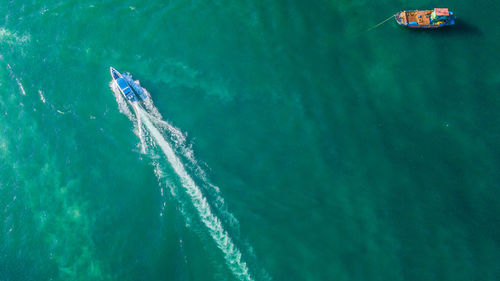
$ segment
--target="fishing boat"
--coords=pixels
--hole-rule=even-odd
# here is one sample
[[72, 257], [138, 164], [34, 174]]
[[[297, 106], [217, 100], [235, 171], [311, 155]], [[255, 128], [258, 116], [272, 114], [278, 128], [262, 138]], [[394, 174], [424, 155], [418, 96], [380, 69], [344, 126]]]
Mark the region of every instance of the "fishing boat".
[[121, 93], [122, 93], [126, 100], [133, 102], [145, 99], [147, 97], [142, 93], [136, 93], [133, 89], [134, 87], [130, 85], [129, 84], [126, 79], [122, 76], [122, 74], [112, 67], [110, 67], [110, 73], [113, 79], [113, 81], [119, 89]]
[[402, 11], [394, 15], [396, 22], [400, 25], [410, 28], [420, 28], [427, 29], [438, 28], [455, 24], [455, 17], [452, 11], [447, 8], [435, 8], [432, 10], [408, 10]]

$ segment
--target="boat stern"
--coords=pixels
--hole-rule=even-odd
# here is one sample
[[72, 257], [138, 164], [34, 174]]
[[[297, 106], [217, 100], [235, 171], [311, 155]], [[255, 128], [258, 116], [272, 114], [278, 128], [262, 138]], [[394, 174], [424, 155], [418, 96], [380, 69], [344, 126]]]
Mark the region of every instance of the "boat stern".
[[451, 11], [447, 8], [434, 8], [434, 9], [431, 14], [431, 20], [433, 24], [439, 26], [443, 26], [454, 25], [455, 23], [455, 17], [452, 11]]
[[453, 12], [450, 11], [449, 20], [448, 18], [447, 25], [455, 25], [455, 20], [456, 20]]

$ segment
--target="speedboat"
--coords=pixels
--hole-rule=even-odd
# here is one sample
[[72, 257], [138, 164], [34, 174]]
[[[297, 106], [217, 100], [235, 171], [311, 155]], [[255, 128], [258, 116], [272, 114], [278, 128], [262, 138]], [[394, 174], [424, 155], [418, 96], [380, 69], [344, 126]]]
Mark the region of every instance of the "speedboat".
[[113, 82], [116, 84], [120, 91], [122, 93], [126, 100], [133, 102], [141, 100], [142, 100], [146, 97], [143, 94], [134, 92], [134, 91], [127, 81], [117, 70], [112, 67], [110, 67], [110, 73], [113, 79]]

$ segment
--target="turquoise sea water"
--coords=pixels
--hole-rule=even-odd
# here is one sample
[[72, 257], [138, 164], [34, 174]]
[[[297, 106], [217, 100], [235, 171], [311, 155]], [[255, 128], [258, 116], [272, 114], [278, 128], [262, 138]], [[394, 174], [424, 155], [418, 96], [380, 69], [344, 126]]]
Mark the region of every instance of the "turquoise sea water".
[[[106, 0], [100, 1], [2, 0], [0, 6], [0, 280], [497, 280], [500, 275], [500, 148], [500, 69], [499, 62], [500, 38], [499, 4], [495, 1], [334, 1], [172, 1]], [[457, 16], [457, 27], [435, 31], [404, 30], [392, 21], [368, 32], [364, 32], [400, 9], [429, 8], [437, 6], [453, 8]], [[152, 103], [135, 109], [127, 106], [110, 84], [109, 65], [130, 74], [149, 92]]]

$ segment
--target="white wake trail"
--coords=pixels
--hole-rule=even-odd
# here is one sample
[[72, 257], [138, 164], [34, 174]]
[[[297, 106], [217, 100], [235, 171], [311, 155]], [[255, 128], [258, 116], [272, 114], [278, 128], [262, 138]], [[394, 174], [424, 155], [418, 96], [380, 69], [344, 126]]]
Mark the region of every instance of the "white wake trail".
[[[187, 143], [185, 134], [179, 129], [167, 122], [163, 120], [161, 115], [152, 102], [150, 97], [148, 99], [144, 103], [146, 107], [146, 111], [142, 113], [146, 114], [149, 120], [153, 122], [155, 126], [168, 131], [170, 139], [174, 142], [175, 147], [178, 151], [188, 162], [188, 169], [194, 172], [197, 177], [202, 181], [204, 190], [212, 196], [218, 211], [231, 226], [233, 231], [239, 232], [239, 222], [233, 214], [227, 210], [223, 197], [221, 196], [219, 187], [213, 184], [209, 181], [205, 172], [196, 159], [192, 147]], [[149, 96], [148, 92], [144, 90]]]
[[[138, 117], [137, 120], [137, 126], [138, 134], [141, 144], [141, 151], [144, 155], [146, 152], [146, 146], [144, 138], [144, 133], [143, 135], [142, 129], [141, 118]], [[132, 103], [132, 106], [137, 117], [138, 115], [139, 117], [139, 105], [136, 103]]]
[[169, 163], [176, 173], [185, 189], [198, 213], [203, 224], [207, 227], [209, 234], [217, 245], [217, 246], [223, 253], [227, 264], [233, 273], [238, 279], [248, 281], [253, 280], [249, 272], [248, 266], [242, 259], [242, 255], [240, 251], [233, 242], [227, 231], [223, 227], [221, 221], [215, 216], [202, 192], [188, 173], [180, 160], [176, 155], [172, 147], [169, 142], [165, 140], [163, 136], [148, 117], [148, 114], [141, 107], [137, 107], [137, 119], [142, 119], [146, 129], [148, 130], [158, 146], [161, 148]]

